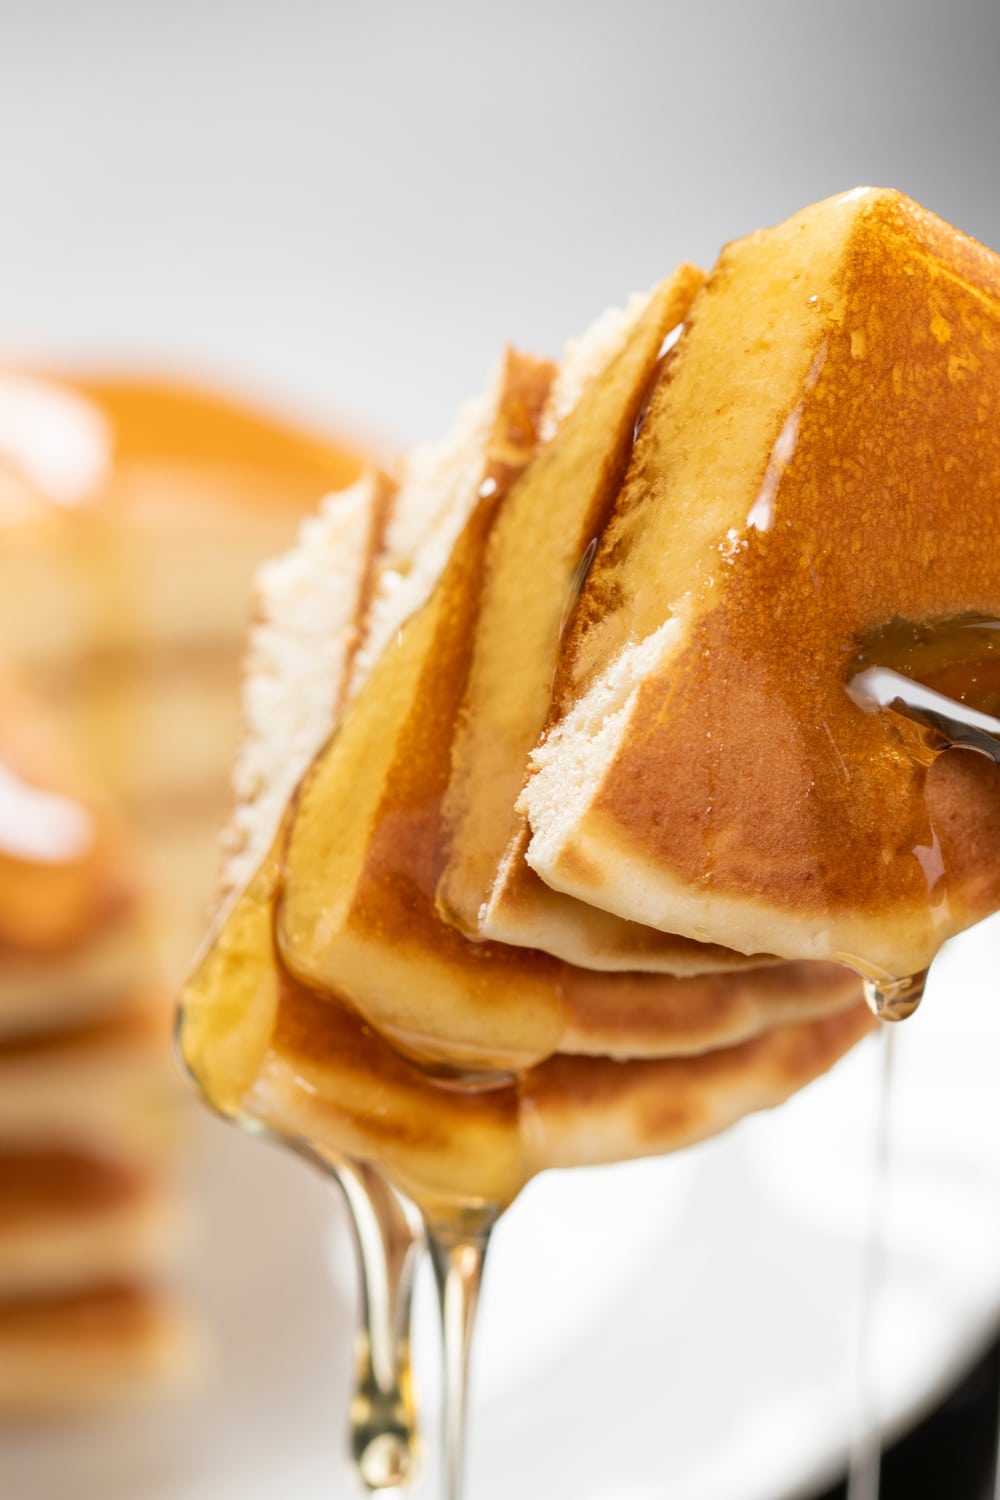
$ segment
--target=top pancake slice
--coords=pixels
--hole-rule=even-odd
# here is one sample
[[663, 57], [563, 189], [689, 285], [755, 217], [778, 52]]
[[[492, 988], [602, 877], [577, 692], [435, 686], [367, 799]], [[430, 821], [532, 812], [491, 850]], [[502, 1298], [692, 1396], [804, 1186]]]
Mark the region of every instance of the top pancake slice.
[[920, 971], [947, 936], [1000, 904], [1000, 779], [989, 763], [954, 753], [928, 766], [926, 747], [900, 720], [860, 710], [844, 692], [852, 661], [868, 636], [895, 619], [922, 621], [969, 612], [1000, 615], [1000, 552], [989, 539], [1000, 496], [1000, 259], [893, 191], [864, 189], [827, 201], [728, 247], [697, 299], [652, 405], [561, 653], [552, 726], [537, 749], [522, 803], [532, 827], [528, 861], [551, 886], [635, 921], [753, 952], [842, 959], [878, 979]]

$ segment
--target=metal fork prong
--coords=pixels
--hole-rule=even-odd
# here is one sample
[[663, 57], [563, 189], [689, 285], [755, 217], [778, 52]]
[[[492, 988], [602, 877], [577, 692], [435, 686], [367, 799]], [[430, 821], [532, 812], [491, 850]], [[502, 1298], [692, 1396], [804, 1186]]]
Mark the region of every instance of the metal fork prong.
[[975, 751], [1000, 764], [1000, 720], [938, 692], [890, 668], [872, 667], [856, 675], [848, 684], [848, 693], [857, 704], [869, 711], [876, 708], [893, 711], [935, 732], [950, 745]]

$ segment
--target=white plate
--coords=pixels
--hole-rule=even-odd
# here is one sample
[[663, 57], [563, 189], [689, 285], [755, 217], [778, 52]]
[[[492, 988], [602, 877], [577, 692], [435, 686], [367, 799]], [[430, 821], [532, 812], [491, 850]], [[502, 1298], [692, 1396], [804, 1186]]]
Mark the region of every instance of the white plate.
[[[573, 1500], [767, 1500], [808, 1493], [841, 1466], [857, 1408], [851, 1394], [858, 1279], [867, 1240], [879, 1058], [875, 1041], [785, 1107], [677, 1159], [544, 1177], [527, 1191], [498, 1229], [488, 1270], [473, 1394], [468, 1500], [573, 1496]], [[344, 1465], [344, 1427], [355, 1295], [346, 1230], [327, 1188], [300, 1163], [207, 1119], [198, 1134], [202, 1236], [192, 1275], [194, 1293], [215, 1327], [219, 1353], [215, 1377], [198, 1400], [147, 1416], [42, 1434], [5, 1435], [0, 1443], [0, 1496], [12, 1500], [327, 1500], [360, 1494]], [[898, 1031], [885, 1287], [875, 1321], [875, 1363], [882, 1416], [894, 1431], [913, 1419], [951, 1383], [989, 1337], [1000, 1310], [1000, 997], [995, 995], [1000, 925], [994, 922], [963, 938], [941, 957], [919, 1017]], [[431, 1299], [426, 1283], [418, 1295], [418, 1363], [429, 1426], [438, 1402]], [[433, 1456], [414, 1495], [436, 1496]]]

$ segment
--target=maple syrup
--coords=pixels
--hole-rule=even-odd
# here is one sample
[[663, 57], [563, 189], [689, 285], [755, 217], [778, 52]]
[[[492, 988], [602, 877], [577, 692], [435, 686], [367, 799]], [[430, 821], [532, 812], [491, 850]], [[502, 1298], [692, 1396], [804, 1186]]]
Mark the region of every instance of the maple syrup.
[[880, 1030], [881, 1063], [875, 1112], [874, 1147], [867, 1235], [857, 1306], [854, 1369], [855, 1391], [855, 1437], [850, 1454], [846, 1500], [879, 1500], [882, 1442], [874, 1370], [873, 1343], [874, 1317], [884, 1280], [886, 1245], [886, 1210], [891, 1168], [891, 1126], [894, 1064], [896, 1047], [894, 1030], [890, 1025]]
[[870, 979], [864, 979], [863, 986], [866, 1002], [877, 1020], [893, 1023], [907, 1019], [917, 1010], [924, 995], [928, 974], [928, 969], [918, 974], [894, 980], [880, 982]]
[[427, 1223], [428, 1243], [438, 1291], [442, 1323], [444, 1362], [444, 1394], [442, 1445], [444, 1469], [444, 1500], [460, 1500], [465, 1460], [470, 1358], [475, 1321], [490, 1235], [499, 1211], [486, 1208], [457, 1221], [452, 1215], [442, 1224]]
[[[890, 688], [894, 678], [877, 703], [870, 695], [882, 672], [898, 674], [956, 704], [994, 718], [1000, 710], [1000, 621], [974, 612], [919, 621], [894, 620], [869, 635], [854, 658], [848, 674], [848, 691], [857, 703], [871, 711], [893, 711], [906, 751], [925, 774], [942, 753], [958, 744], [939, 728], [941, 721], [922, 712], [908, 716], [904, 703]], [[920, 1003], [926, 985], [927, 969], [911, 975], [890, 975], [867, 970], [862, 960], [847, 959], [865, 975], [865, 997], [875, 1016], [888, 1022], [910, 1017]], [[929, 920], [947, 914], [948, 873], [936, 829], [928, 807], [925, 837], [911, 850], [926, 877]]]
[[373, 1166], [319, 1150], [314, 1154], [337, 1184], [347, 1205], [355, 1239], [360, 1273], [360, 1323], [355, 1346], [354, 1390], [349, 1408], [350, 1448], [353, 1464], [364, 1485], [374, 1493], [411, 1483], [419, 1461], [420, 1446], [410, 1358], [410, 1328], [414, 1270], [421, 1241], [420, 1228], [412, 1209]]

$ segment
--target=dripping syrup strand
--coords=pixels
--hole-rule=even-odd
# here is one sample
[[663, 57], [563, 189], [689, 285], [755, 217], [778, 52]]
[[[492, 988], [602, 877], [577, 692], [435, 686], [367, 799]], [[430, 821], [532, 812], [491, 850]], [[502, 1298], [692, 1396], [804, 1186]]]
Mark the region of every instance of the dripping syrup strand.
[[879, 1500], [882, 1439], [878, 1403], [873, 1372], [873, 1326], [874, 1314], [884, 1282], [886, 1251], [886, 1210], [891, 1161], [891, 1113], [896, 1033], [895, 1025], [887, 1023], [880, 1028], [879, 1043], [881, 1052], [875, 1126], [875, 1155], [871, 1180], [867, 1243], [865, 1249], [857, 1314], [853, 1363], [855, 1387], [854, 1439], [849, 1456], [846, 1500]]
[[442, 1405], [442, 1452], [443, 1482], [442, 1500], [462, 1500], [467, 1430], [470, 1357], [487, 1250], [499, 1210], [490, 1207], [463, 1216], [458, 1220], [433, 1220], [425, 1215], [425, 1231], [438, 1293], [444, 1357], [444, 1395]]
[[317, 1166], [338, 1187], [348, 1211], [360, 1269], [360, 1322], [355, 1343], [354, 1385], [349, 1410], [351, 1460], [361, 1482], [370, 1493], [380, 1493], [408, 1485], [414, 1477], [419, 1459], [419, 1434], [410, 1359], [410, 1331], [414, 1273], [423, 1238], [418, 1213], [375, 1168], [309, 1144], [288, 1142], [297, 1153]]
[[361, 1266], [361, 1325], [357, 1338], [355, 1388], [350, 1410], [352, 1460], [365, 1487], [372, 1493], [410, 1483], [416, 1467], [419, 1446], [410, 1362], [410, 1330], [413, 1277], [420, 1244], [419, 1226], [415, 1213], [371, 1166], [340, 1160], [335, 1176], [350, 1209]]

